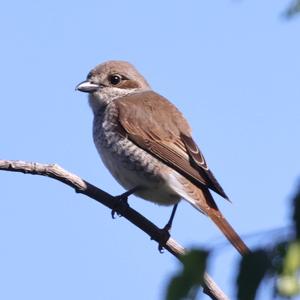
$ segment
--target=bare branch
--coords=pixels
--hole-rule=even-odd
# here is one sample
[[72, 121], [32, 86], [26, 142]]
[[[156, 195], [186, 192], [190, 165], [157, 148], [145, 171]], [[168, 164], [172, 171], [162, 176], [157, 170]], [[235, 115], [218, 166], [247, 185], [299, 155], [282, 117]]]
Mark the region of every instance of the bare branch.
[[[29, 162], [17, 160], [0, 160], [0, 170], [6, 171], [19, 172], [27, 174], [46, 176], [62, 182], [67, 185], [75, 189], [76, 192], [84, 194], [111, 209], [115, 209], [117, 213], [119, 213], [125, 218], [142, 230], [177, 258], [186, 253], [186, 250], [172, 238], [168, 236], [159, 228], [154, 224], [131, 207], [127, 206], [126, 207], [118, 206], [118, 200], [113, 196], [100, 189], [72, 173], [67, 171], [58, 165], [56, 164], [44, 164], [33, 162]], [[212, 299], [217, 300], [228, 300], [228, 298], [207, 273], [205, 273], [204, 280], [205, 282], [203, 291]]]

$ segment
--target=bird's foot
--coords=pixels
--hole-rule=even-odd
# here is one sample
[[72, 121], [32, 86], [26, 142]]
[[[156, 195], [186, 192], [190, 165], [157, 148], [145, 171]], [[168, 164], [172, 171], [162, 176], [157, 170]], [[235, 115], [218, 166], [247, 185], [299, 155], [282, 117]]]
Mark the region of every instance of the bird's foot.
[[164, 243], [164, 245], [160, 240], [159, 244], [158, 249], [160, 253], [162, 253], [164, 252], [164, 248], [163, 247], [170, 237], [170, 234], [174, 218], [178, 206], [178, 202], [177, 204], [175, 204], [172, 210], [171, 216], [170, 217], [166, 225], [161, 229], [162, 235], [162, 239]]
[[150, 239], [155, 239], [158, 243], [158, 250], [160, 253], [164, 253], [164, 249], [166, 244], [170, 237], [170, 229], [171, 228], [167, 227], [168, 223], [166, 226], [161, 229], [160, 230], [159, 236], [156, 238], [152, 238]]
[[128, 208], [129, 206], [128, 201], [128, 197], [124, 197], [123, 195], [118, 195], [120, 196], [115, 196], [116, 202], [113, 208], [112, 207], [111, 215], [114, 220], [116, 215], [116, 214], [120, 217], [122, 216], [122, 212]]
[[129, 190], [118, 196], [115, 196], [116, 202], [111, 212], [111, 215], [114, 220], [115, 218], [116, 213], [120, 218], [122, 216], [122, 212], [124, 212], [129, 206], [128, 201], [128, 197], [135, 192], [138, 188], [136, 187], [134, 188]]
[[158, 244], [158, 249], [160, 253], [162, 253], [164, 252], [164, 248], [171, 235], [170, 233], [171, 231], [173, 221], [178, 205], [178, 203], [174, 205], [171, 215], [166, 225], [161, 229], [160, 230], [160, 235], [157, 240], [159, 245]]
[[160, 253], [164, 253], [164, 248], [171, 235], [170, 234], [170, 228], [167, 226], [168, 224], [163, 228], [161, 230], [161, 235], [158, 247], [158, 249]]

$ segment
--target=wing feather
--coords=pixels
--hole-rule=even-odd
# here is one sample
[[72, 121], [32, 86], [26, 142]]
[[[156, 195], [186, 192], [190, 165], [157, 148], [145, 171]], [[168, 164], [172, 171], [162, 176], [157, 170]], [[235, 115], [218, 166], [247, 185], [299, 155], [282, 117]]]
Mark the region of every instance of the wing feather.
[[117, 106], [119, 116], [119, 122], [121, 126], [125, 131], [128, 138], [141, 148], [150, 153], [175, 170], [184, 176], [200, 188], [206, 187], [216, 192], [228, 200], [228, 198], [224, 191], [208, 167], [203, 155], [191, 136], [191, 130], [187, 122], [177, 108], [166, 99], [152, 91], [144, 91], [146, 92], [132, 94], [125, 96], [114, 101]]

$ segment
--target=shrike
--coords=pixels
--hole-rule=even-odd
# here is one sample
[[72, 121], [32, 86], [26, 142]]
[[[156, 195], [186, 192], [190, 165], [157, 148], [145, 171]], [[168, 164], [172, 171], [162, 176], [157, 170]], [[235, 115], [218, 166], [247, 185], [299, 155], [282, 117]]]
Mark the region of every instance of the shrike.
[[118, 182], [127, 190], [142, 198], [161, 205], [177, 205], [182, 198], [198, 210], [209, 217], [214, 222], [233, 245], [242, 254], [247, 253], [249, 250], [245, 244], [220, 212], [209, 190], [211, 190], [228, 199], [224, 191], [209, 168], [201, 152], [193, 139], [190, 126], [179, 110], [164, 97], [153, 91], [141, 74], [129, 62], [119, 61], [108, 61], [97, 66], [89, 72], [86, 80], [77, 86], [77, 90], [88, 93], [89, 103], [94, 114], [93, 129], [93, 136], [96, 147], [105, 165]]

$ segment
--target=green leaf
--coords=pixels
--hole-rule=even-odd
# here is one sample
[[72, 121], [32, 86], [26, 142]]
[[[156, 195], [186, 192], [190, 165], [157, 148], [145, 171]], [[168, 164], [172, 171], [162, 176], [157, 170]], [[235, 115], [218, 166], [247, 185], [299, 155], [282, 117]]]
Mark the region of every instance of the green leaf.
[[291, 275], [295, 273], [300, 267], [300, 240], [296, 240], [296, 241], [290, 243], [288, 247], [286, 255], [284, 259], [283, 268], [283, 275]]
[[294, 296], [300, 293], [300, 280], [299, 276], [300, 266], [300, 239], [295, 241], [291, 242], [288, 246], [285, 256], [283, 258], [282, 272], [278, 278], [276, 288], [277, 286], [277, 292], [282, 296], [289, 297]]
[[208, 255], [208, 252], [206, 251], [201, 250], [193, 249], [181, 258], [184, 267], [183, 271], [183, 275], [187, 278], [194, 284], [202, 284], [203, 282], [203, 277], [206, 267], [206, 263]]
[[168, 287], [166, 299], [168, 300], [172, 300], [189, 299], [189, 294], [196, 294], [195, 289], [198, 289], [203, 283], [203, 278], [206, 267], [207, 257], [208, 259], [208, 251], [194, 249], [187, 253], [186, 255], [182, 256], [181, 261], [183, 265], [183, 269], [171, 279], [170, 283]]
[[237, 289], [238, 287], [237, 296], [238, 300], [251, 300], [255, 299], [256, 292], [258, 288], [260, 283], [264, 277], [271, 265], [267, 252], [263, 250], [258, 250], [243, 257], [240, 264], [240, 267], [237, 279]]
[[187, 279], [181, 274], [181, 275], [174, 276], [171, 280], [171, 281], [168, 288], [166, 300], [174, 300], [181, 299], [185, 298], [188, 294], [191, 287], [191, 285]]

